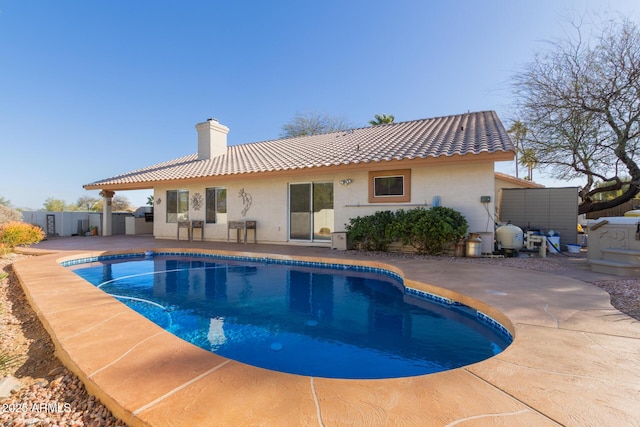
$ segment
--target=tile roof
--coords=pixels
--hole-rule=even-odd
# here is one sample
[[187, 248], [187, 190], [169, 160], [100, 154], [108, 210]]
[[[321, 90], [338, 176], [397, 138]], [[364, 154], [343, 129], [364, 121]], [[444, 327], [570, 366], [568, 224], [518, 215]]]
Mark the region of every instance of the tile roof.
[[226, 154], [208, 159], [198, 160], [198, 154], [193, 154], [88, 184], [83, 187], [88, 189], [174, 180], [271, 171], [281, 171], [308, 168], [410, 159], [474, 155], [485, 153], [505, 153], [514, 151], [514, 146], [494, 110], [373, 126], [323, 134], [228, 146]]
[[495, 179], [500, 179], [504, 181], [512, 183], [524, 188], [546, 188], [543, 184], [536, 183], [536, 182], [523, 179], [499, 172], [494, 172]]

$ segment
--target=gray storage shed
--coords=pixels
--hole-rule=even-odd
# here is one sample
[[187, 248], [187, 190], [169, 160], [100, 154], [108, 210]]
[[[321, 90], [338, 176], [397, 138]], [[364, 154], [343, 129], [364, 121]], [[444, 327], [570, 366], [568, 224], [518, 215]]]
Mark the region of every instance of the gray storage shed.
[[564, 188], [524, 188], [502, 189], [500, 212], [500, 222], [510, 222], [524, 230], [538, 230], [545, 235], [552, 230], [560, 234], [560, 241], [561, 249], [565, 250], [567, 244], [577, 244], [578, 206], [579, 202], [578, 187], [566, 187]]

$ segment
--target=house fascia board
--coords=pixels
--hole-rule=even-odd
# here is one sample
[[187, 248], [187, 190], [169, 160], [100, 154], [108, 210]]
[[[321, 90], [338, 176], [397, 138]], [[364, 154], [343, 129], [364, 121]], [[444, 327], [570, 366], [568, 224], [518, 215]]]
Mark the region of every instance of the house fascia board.
[[290, 177], [332, 173], [346, 173], [365, 170], [370, 171], [419, 167], [424, 166], [442, 166], [469, 163], [481, 163], [514, 160], [514, 151], [501, 152], [446, 156], [395, 160], [374, 161], [314, 167], [309, 167], [281, 170], [214, 175], [197, 177], [110, 184], [89, 184], [82, 186], [87, 190], [111, 190], [115, 191], [152, 189], [154, 186], [175, 184], [183, 186], [205, 182], [209, 183], [219, 181], [245, 181], [268, 178], [276, 176], [281, 177]]
[[518, 185], [525, 188], [545, 188], [545, 186], [541, 184], [531, 181], [526, 180], [519, 178], [514, 177], [503, 173], [495, 172], [495, 178], [502, 181]]

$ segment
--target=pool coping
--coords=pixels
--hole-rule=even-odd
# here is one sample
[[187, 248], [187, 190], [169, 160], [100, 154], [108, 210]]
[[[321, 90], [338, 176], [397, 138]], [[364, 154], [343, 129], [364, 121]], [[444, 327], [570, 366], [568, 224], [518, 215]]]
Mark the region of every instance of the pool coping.
[[[306, 377], [265, 370], [219, 357], [171, 335], [60, 265], [61, 261], [73, 258], [145, 250], [141, 248], [120, 251], [79, 251], [51, 254], [15, 262], [14, 268], [29, 301], [55, 343], [57, 355], [110, 410], [131, 426], [186, 425], [381, 425], [404, 423], [411, 425], [456, 425], [471, 422], [485, 426], [504, 421], [511, 425], [540, 425], [601, 424], [623, 424], [640, 418], [633, 396], [640, 392], [640, 371], [632, 356], [640, 355], [640, 325], [610, 307], [606, 293], [576, 280], [539, 273], [521, 273], [511, 279], [530, 288], [505, 303], [504, 298], [518, 292], [497, 283], [495, 277], [504, 277], [504, 268], [483, 269], [476, 266], [456, 266], [455, 272], [445, 263], [419, 263], [404, 260], [346, 259], [329, 252], [320, 257], [273, 254], [269, 256], [361, 265], [388, 269], [403, 275], [408, 286], [447, 297], [480, 310], [504, 324], [515, 337], [513, 344], [499, 355], [485, 361], [449, 371], [417, 377], [377, 380], [345, 380]], [[533, 287], [563, 287], [551, 298], [535, 293], [535, 310], [531, 305]], [[204, 252], [203, 248], [154, 247], [154, 251]], [[576, 298], [582, 294], [581, 309], [569, 301], [559, 306], [558, 296]], [[464, 288], [465, 277], [482, 284], [479, 289]], [[256, 252], [212, 251], [216, 253], [241, 254], [255, 257]], [[478, 271], [491, 277], [479, 278]], [[488, 294], [486, 283], [490, 283], [492, 292]], [[433, 279], [425, 284], [426, 273]]]

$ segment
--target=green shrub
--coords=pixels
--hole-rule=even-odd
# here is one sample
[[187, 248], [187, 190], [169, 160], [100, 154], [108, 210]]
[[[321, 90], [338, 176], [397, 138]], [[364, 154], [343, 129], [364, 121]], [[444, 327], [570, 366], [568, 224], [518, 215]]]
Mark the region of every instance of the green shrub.
[[435, 255], [441, 253], [445, 246], [455, 242], [466, 235], [468, 228], [468, 223], [462, 214], [450, 208], [442, 207], [437, 207], [426, 209], [420, 207], [411, 210], [385, 211], [381, 211], [369, 216], [353, 218], [346, 227], [349, 237], [354, 244], [365, 250], [377, 250], [384, 251], [392, 241], [399, 241], [406, 245], [412, 245], [418, 253]]
[[0, 226], [0, 250], [7, 252], [19, 245], [28, 245], [39, 242], [46, 236], [40, 227], [22, 222], [13, 221]]
[[400, 209], [396, 214], [396, 219], [389, 230], [390, 237], [400, 241], [404, 244], [413, 246], [418, 253], [434, 255], [442, 252], [445, 246], [455, 242], [466, 235], [468, 228], [468, 223], [462, 214], [450, 208], [442, 207], [435, 207], [430, 209], [418, 208], [406, 211]]
[[351, 218], [350, 223], [346, 225], [346, 230], [350, 241], [361, 249], [373, 251], [386, 251], [388, 245], [392, 242], [392, 238], [388, 237], [387, 230], [394, 219], [394, 213], [390, 211], [377, 211], [375, 214], [362, 217]]

